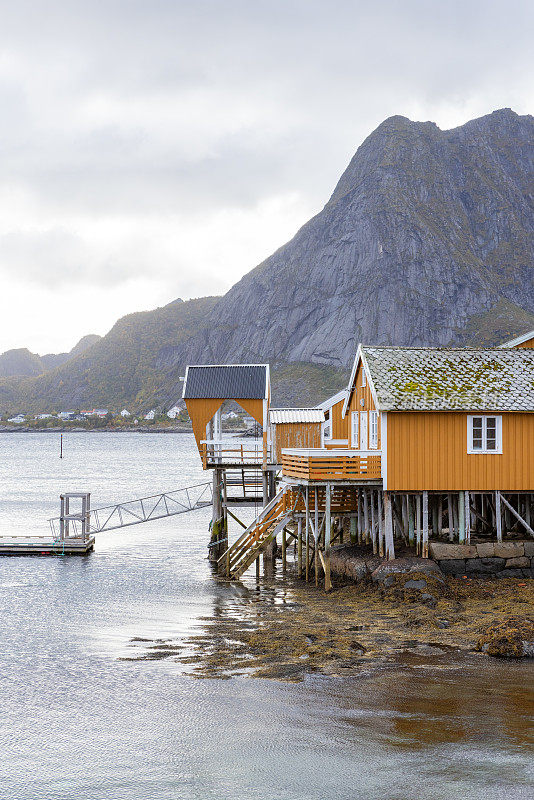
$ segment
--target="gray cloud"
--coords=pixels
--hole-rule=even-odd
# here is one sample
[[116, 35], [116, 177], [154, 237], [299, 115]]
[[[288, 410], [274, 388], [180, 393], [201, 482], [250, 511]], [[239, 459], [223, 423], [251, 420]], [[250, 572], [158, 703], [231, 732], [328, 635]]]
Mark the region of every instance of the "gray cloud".
[[[168, 296], [209, 293], [214, 282], [222, 290], [292, 232], [287, 220], [296, 227], [323, 205], [360, 141], [386, 117], [395, 114], [434, 120], [443, 128], [506, 105], [528, 114], [533, 101], [531, 50], [533, 7], [528, 1], [465, 0], [442, 3], [419, 0], [364, 2], [297, 0], [186, 0], [26, 1], [10, 3], [3, 0], [0, 33], [0, 273], [37, 284], [85, 282], [95, 287], [147, 275], [168, 287]], [[260, 211], [270, 202], [290, 205], [291, 213]], [[257, 240], [262, 230], [266, 238], [246, 258], [248, 243]], [[234, 214], [226, 228], [218, 221], [223, 214]]]

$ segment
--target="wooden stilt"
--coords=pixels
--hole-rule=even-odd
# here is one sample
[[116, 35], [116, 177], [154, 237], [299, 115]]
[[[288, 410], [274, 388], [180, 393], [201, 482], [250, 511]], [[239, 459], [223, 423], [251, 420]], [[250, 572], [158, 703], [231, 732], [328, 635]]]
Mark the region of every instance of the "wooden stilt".
[[368, 493], [366, 489], [362, 490], [363, 497], [363, 501], [364, 523], [364, 534], [365, 542], [368, 544], [370, 540], [369, 517], [368, 497]]
[[495, 510], [496, 530], [497, 542], [502, 542], [502, 516], [501, 499], [501, 495], [500, 491], [495, 491]]
[[309, 493], [309, 487], [306, 485], [305, 496], [305, 511], [306, 515], [305, 520], [305, 579], [307, 583], [309, 580], [310, 548], [310, 516]]
[[468, 545], [470, 542], [471, 521], [470, 500], [470, 495], [469, 491], [465, 491], [464, 495], [465, 509], [465, 523], [466, 527], [465, 532], [465, 541]]
[[384, 529], [383, 502], [383, 496], [381, 491], [379, 490], [377, 494], [378, 527], [379, 528], [378, 543], [379, 556], [383, 558], [385, 554], [385, 549], [384, 542], [385, 538]]
[[371, 534], [373, 554], [377, 554], [377, 536], [375, 514], [375, 493], [372, 489], [370, 492], [370, 499], [371, 521]]
[[395, 557], [393, 533], [393, 524], [392, 501], [390, 493], [387, 490], [384, 494], [384, 510], [385, 544], [386, 556], [387, 560], [393, 560]]
[[462, 490], [458, 494], [458, 539], [460, 544], [464, 544], [465, 542], [465, 494]]
[[299, 516], [297, 522], [297, 537], [298, 569], [298, 575], [300, 579], [302, 576], [303, 568], [302, 557], [303, 553], [302, 546], [302, 518], [303, 517]]
[[315, 509], [315, 518], [314, 547], [315, 559], [314, 557], [315, 579], [315, 585], [318, 586], [319, 580], [319, 560], [317, 556], [319, 549], [319, 511], [318, 490], [316, 486], [314, 491]]
[[324, 537], [325, 541], [324, 556], [325, 586], [325, 591], [331, 591], [330, 559], [331, 537], [332, 520], [331, 517], [331, 483], [326, 483], [325, 510], [325, 528]]
[[428, 491], [423, 491], [422, 500], [422, 552], [421, 554], [423, 558], [428, 558], [428, 538], [429, 534], [428, 525]]
[[408, 494], [407, 499], [408, 528], [408, 541], [410, 546], [414, 546], [415, 542], [415, 531], [414, 508], [413, 499]]
[[416, 498], [416, 553], [418, 556], [421, 552], [421, 495], [417, 493]]

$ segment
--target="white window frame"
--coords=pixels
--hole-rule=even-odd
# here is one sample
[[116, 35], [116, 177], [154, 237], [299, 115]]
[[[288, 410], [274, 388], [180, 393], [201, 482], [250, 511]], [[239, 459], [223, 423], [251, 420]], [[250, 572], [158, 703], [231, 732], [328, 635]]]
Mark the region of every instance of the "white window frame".
[[378, 412], [374, 410], [369, 410], [369, 429], [368, 433], [369, 439], [369, 450], [378, 450]]
[[[476, 414], [467, 416], [467, 454], [484, 454], [495, 455], [502, 454], [502, 416], [493, 414]], [[486, 443], [487, 435], [487, 418], [492, 418], [496, 420], [496, 449], [487, 449]], [[473, 419], [482, 419], [482, 449], [478, 449], [473, 448]]]
[[361, 370], [361, 386], [362, 388], [366, 386], [366, 373], [362, 363]]
[[[365, 451], [368, 450], [369, 434], [369, 428], [368, 411], [360, 411], [360, 449]], [[364, 425], [361, 423], [364, 422]]]
[[351, 447], [354, 448], [359, 449], [359, 411], [351, 411], [351, 428], [350, 432], [351, 436]]

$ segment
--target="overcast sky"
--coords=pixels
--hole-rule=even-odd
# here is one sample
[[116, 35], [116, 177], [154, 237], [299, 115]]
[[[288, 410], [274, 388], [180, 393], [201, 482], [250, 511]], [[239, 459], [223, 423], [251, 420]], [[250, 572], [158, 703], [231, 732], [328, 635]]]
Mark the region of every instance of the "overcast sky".
[[0, 1], [0, 351], [24, 345], [39, 353], [69, 350], [84, 333], [105, 333], [119, 316], [185, 298], [221, 293], [290, 237], [323, 206], [357, 146], [385, 117], [400, 114], [448, 128], [505, 106], [523, 114], [534, 112], [532, 1], [380, 0], [95, 0]]

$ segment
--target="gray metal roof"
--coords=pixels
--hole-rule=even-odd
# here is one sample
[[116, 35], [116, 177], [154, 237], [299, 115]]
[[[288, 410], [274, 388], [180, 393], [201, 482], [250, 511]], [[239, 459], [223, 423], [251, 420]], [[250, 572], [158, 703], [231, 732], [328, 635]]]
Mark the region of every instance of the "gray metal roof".
[[264, 399], [268, 398], [269, 370], [268, 365], [192, 365], [187, 367], [183, 391], [183, 399]]
[[269, 422], [273, 424], [288, 423], [320, 423], [324, 422], [324, 410], [317, 408], [271, 408], [269, 412]]
[[534, 411], [534, 349], [449, 349], [386, 347], [372, 347], [362, 346], [360, 351], [367, 366], [379, 409], [383, 411], [439, 410], [492, 411]]

